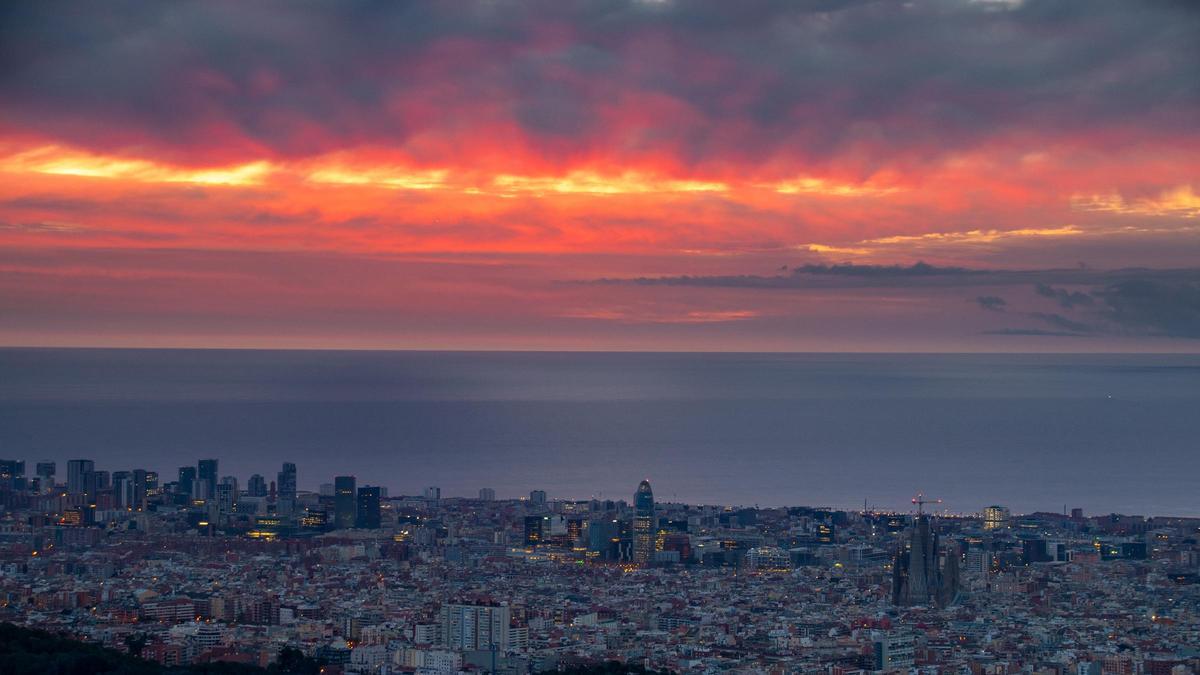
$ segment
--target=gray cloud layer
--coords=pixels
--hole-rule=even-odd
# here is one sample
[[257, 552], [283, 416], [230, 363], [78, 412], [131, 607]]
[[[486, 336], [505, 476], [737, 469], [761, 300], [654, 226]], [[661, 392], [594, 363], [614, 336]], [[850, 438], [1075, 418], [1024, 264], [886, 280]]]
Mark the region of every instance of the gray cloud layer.
[[785, 275], [687, 276], [597, 280], [589, 283], [650, 286], [678, 286], [772, 290], [887, 289], [924, 290], [970, 288], [1032, 288], [1035, 296], [1053, 301], [1062, 312], [1030, 311], [1012, 313], [1013, 303], [1000, 295], [978, 295], [973, 300], [981, 309], [1027, 317], [1045, 328], [1014, 327], [987, 332], [991, 334], [1071, 336], [1120, 335], [1200, 339], [1200, 268], [1160, 269], [1135, 268], [1110, 270], [1084, 268], [1035, 270], [989, 270], [936, 266], [918, 263], [908, 266], [852, 265], [804, 265]]
[[[395, 146], [428, 131], [464, 134], [498, 123], [516, 123], [548, 157], [564, 157], [586, 150], [623, 154], [665, 150], [683, 162], [754, 161], [777, 155], [821, 161], [860, 146], [895, 156], [939, 156], [1012, 131], [1063, 134], [1137, 123], [1141, 133], [1193, 132], [1200, 103], [1200, 5], [1187, 1], [1039, 0], [1011, 3], [958, 0], [770, 0], [670, 2], [352, 2], [43, 2], [5, 2], [0, 10], [0, 121], [88, 145], [158, 145], [163, 152], [247, 150], [303, 155], [361, 142]], [[601, 111], [633, 111], [649, 100], [670, 100], [686, 106], [686, 116], [651, 110], [628, 124], [616, 124]]]

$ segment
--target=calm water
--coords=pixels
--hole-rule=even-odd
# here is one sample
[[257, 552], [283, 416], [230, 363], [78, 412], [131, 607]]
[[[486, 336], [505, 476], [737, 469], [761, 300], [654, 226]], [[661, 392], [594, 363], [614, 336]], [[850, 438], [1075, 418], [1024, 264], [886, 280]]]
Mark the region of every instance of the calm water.
[[659, 500], [758, 505], [901, 506], [918, 490], [943, 498], [952, 511], [974, 511], [992, 502], [1023, 510], [1083, 507], [1086, 511], [1200, 515], [1200, 356], [818, 355], [575, 353], [474, 353], [0, 349], [0, 456], [57, 462], [61, 481], [68, 457], [94, 458], [102, 469], [152, 468], [171, 480], [179, 467], [202, 457], [218, 457], [221, 475], [275, 474], [283, 460], [298, 463], [301, 488], [315, 489], [336, 474], [351, 473], [400, 495], [438, 484], [446, 496], [475, 495], [480, 487], [494, 487], [500, 496], [518, 496], [538, 487], [560, 497], [630, 497], [639, 479], [650, 477]]

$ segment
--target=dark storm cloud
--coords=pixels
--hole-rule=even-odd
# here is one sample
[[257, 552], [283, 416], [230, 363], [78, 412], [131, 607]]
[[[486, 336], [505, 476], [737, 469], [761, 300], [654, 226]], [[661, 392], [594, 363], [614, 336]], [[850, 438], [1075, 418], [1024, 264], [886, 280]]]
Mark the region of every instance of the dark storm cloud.
[[1057, 331], [1033, 328], [1004, 328], [1000, 329], [983, 331], [985, 335], [1014, 336], [1059, 337], [1091, 337], [1089, 334], [1066, 331]]
[[[1034, 270], [983, 270], [918, 263], [908, 266], [854, 265], [807, 265], [795, 267], [791, 273], [771, 276], [748, 275], [652, 277], [596, 280], [592, 284], [810, 291], [845, 289], [902, 290], [912, 292], [974, 288], [1033, 287], [1036, 296], [1051, 299], [1070, 314], [1036, 311], [1011, 311], [1014, 304], [996, 295], [975, 296], [973, 302], [983, 309], [1025, 317], [1048, 328], [1013, 327], [984, 332], [988, 334], [1062, 336], [1119, 335], [1200, 339], [1200, 268], [1160, 269], [1133, 268], [1112, 270], [1086, 268]], [[1066, 291], [1057, 285], [1088, 286], [1088, 291]]]
[[1160, 269], [1133, 268], [1110, 270], [1083, 268], [1028, 270], [991, 270], [936, 266], [918, 261], [912, 265], [890, 265], [848, 264], [826, 265], [812, 264], [793, 267], [791, 274], [642, 277], [619, 279], [600, 279], [590, 282], [596, 284], [658, 286], [688, 286], [722, 288], [791, 289], [848, 288], [931, 288], [992, 287], [1034, 285], [1088, 285], [1109, 284], [1149, 278], [1165, 281], [1200, 282], [1200, 268]]
[[1003, 312], [1007, 302], [1002, 298], [998, 296], [978, 296], [975, 300], [981, 308], [990, 311]]
[[1074, 333], [1091, 333], [1097, 330], [1094, 326], [1078, 321], [1070, 319], [1058, 313], [1053, 313], [1031, 312], [1029, 316], [1050, 325], [1052, 327], [1062, 331]]
[[1100, 316], [1123, 329], [1136, 334], [1141, 333], [1171, 337], [1200, 338], [1200, 283], [1194, 282], [1173, 283], [1152, 279], [1132, 279], [1112, 284], [1093, 293], [1102, 301], [1103, 306], [1099, 311]]
[[[999, 334], [1034, 334], [1068, 336], [1111, 335], [1163, 337], [1190, 339], [1200, 339], [1200, 283], [1161, 281], [1151, 278], [1125, 280], [1092, 290], [1089, 296], [1096, 299], [1096, 303], [1085, 303], [1083, 311], [1077, 312], [1078, 318], [1072, 318], [1056, 313], [1028, 312], [1027, 316], [1050, 326], [1053, 330], [1037, 333], [1020, 333], [1021, 329], [1010, 329]], [[1039, 289], [1039, 295], [1047, 295]]]
[[[684, 163], [717, 161], [743, 163], [771, 156], [820, 161], [856, 145], [920, 157], [954, 152], [1015, 129], [1050, 134], [1127, 125], [1131, 116], [1161, 135], [1193, 130], [1200, 103], [1200, 12], [1187, 3], [1098, 0], [1028, 0], [1019, 4], [962, 0], [772, 2], [657, 2], [629, 0], [609, 3], [575, 2], [341, 3], [330, 2], [82, 3], [5, 3], [0, 20], [0, 123], [89, 146], [150, 146], [177, 157], [208, 152], [306, 154], [361, 143], [400, 145], [417, 134], [443, 133], [470, 140], [514, 123], [541, 152], [561, 159], [582, 151], [618, 153], [665, 151]], [[675, 108], [653, 109], [666, 99], [686, 108], [686, 119]]]
[[1094, 301], [1093, 297], [1089, 294], [1076, 291], [1069, 291], [1065, 289], [1055, 288], [1047, 284], [1041, 283], [1037, 283], [1034, 288], [1038, 295], [1053, 299], [1064, 309], [1072, 309], [1077, 306], [1084, 305], [1092, 305]]

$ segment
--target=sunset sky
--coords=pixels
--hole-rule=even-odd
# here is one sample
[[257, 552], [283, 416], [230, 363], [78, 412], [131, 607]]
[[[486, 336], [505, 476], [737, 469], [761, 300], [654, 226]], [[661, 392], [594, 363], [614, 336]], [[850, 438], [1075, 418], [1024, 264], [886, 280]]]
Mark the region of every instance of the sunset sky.
[[1200, 351], [1200, 3], [1162, 0], [870, 0], [554, 2], [215, 2], [7, 3], [0, 11], [0, 344], [498, 349], [598, 349], [964, 351]]

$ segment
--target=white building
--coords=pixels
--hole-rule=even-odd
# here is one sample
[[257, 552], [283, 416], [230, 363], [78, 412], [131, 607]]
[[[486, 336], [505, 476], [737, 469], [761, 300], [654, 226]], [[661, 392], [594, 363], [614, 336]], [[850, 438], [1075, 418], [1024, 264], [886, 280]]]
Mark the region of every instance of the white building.
[[445, 648], [453, 650], [477, 650], [490, 649], [493, 645], [502, 652], [511, 648], [510, 624], [511, 616], [510, 608], [506, 606], [464, 605], [446, 604], [441, 608], [441, 643]]

